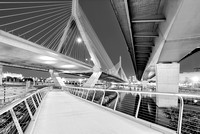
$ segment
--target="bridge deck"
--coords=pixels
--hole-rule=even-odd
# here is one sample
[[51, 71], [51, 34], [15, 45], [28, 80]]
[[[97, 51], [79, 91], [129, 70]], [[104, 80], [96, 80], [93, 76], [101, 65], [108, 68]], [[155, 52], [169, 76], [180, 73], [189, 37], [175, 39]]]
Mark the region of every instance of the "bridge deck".
[[98, 108], [85, 102], [78, 99], [65, 92], [51, 91], [47, 95], [42, 104], [40, 108], [41, 108], [35, 121], [35, 125], [32, 126], [32, 131], [29, 127], [27, 134], [62, 134], [66, 133], [73, 134], [123, 134], [121, 133], [130, 134], [147, 134], [145, 133], [152, 134], [159, 134], [161, 133], [152, 129], [117, 115], [103, 109]]

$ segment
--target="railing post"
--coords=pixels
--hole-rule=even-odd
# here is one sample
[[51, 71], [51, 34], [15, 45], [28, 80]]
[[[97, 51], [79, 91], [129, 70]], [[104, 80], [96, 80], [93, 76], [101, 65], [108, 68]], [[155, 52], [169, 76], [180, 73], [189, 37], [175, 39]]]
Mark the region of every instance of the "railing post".
[[179, 115], [178, 122], [177, 133], [180, 134], [181, 134], [182, 124], [183, 113], [184, 105], [183, 97], [181, 96], [179, 96], [180, 100], [180, 104]]
[[40, 103], [37, 96], [37, 93], [35, 93], [35, 97], [37, 102], [38, 102], [38, 105], [40, 105]]
[[103, 102], [105, 95], [105, 91], [102, 92], [104, 92], [100, 105], [104, 104], [103, 103]]
[[41, 99], [39, 98], [38, 93], [34, 94], [36, 95], [39, 103], [41, 103]]
[[78, 96], [79, 91], [80, 90], [76, 89], [77, 93], [76, 91], [76, 96]]
[[79, 89], [79, 92], [78, 97], [79, 97], [81, 93], [81, 89]]
[[92, 101], [93, 102], [96, 94], [96, 90], [94, 90], [95, 92], [93, 96]]
[[37, 109], [37, 107], [33, 98], [33, 94], [31, 97], [31, 98], [34, 105], [35, 109]]
[[82, 98], [84, 94], [84, 88], [81, 96], [81, 98]]
[[41, 103], [42, 99], [42, 97], [41, 99], [40, 94], [38, 91], [38, 99], [39, 97]]
[[139, 97], [137, 108], [135, 116], [135, 118], [138, 118], [139, 110], [141, 102], [141, 95], [142, 94], [138, 93]]
[[89, 88], [86, 96], [86, 100], [87, 100], [90, 89], [89, 91]]
[[78, 90], [79, 89], [75, 89], [75, 96], [77, 96]]
[[114, 109], [112, 110], [116, 111], [116, 109], [119, 97], [119, 93], [116, 91], [115, 91], [117, 94], [116, 103], [115, 101]]
[[10, 112], [15, 125], [17, 130], [19, 134], [23, 134], [23, 132], [18, 120], [15, 114], [13, 109], [10, 109]]
[[33, 116], [31, 112], [30, 108], [28, 104], [27, 99], [24, 101], [29, 114], [31, 118], [32, 120], [33, 118]]

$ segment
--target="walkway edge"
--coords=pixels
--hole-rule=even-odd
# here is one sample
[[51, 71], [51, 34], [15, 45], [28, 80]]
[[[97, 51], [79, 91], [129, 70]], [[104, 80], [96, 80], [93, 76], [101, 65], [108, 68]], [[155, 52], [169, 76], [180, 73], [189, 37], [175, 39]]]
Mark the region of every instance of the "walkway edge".
[[68, 92], [66, 92], [66, 93], [71, 95], [75, 97], [76, 98], [81, 99], [79, 100], [84, 100], [86, 102], [98, 107], [99, 108], [103, 109], [118, 115], [125, 118], [135, 122], [143, 125], [150, 128], [155, 130], [164, 134], [178, 134], [174, 131], [169, 129], [155, 124], [139, 119], [137, 119], [126, 114], [122, 113], [118, 111], [115, 111], [111, 109], [100, 105], [96, 103], [94, 103], [85, 99], [81, 98], [77, 96], [75, 96], [71, 94]]
[[34, 130], [35, 126], [36, 123], [39, 115], [42, 107], [43, 105], [43, 103], [46, 98], [46, 97], [49, 93], [48, 91], [42, 100], [41, 103], [38, 108], [38, 110], [36, 110], [36, 112], [34, 116], [33, 117], [33, 118], [30, 123], [27, 129], [24, 134], [32, 134]]

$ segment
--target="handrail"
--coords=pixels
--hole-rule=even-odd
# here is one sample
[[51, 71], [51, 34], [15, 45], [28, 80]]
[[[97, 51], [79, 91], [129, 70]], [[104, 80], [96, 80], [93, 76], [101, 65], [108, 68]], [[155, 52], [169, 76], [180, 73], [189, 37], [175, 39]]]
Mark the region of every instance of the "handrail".
[[[153, 123], [163, 127], [168, 128], [179, 134], [187, 134], [197, 132], [198, 130], [193, 129], [195, 130], [190, 129], [187, 127], [188, 123], [192, 123], [196, 121], [197, 119], [197, 124], [200, 123], [200, 117], [198, 116], [196, 120], [192, 122], [193, 121], [187, 120], [188, 116], [188, 115], [192, 117], [195, 116], [191, 114], [197, 113], [195, 114], [200, 114], [200, 108], [197, 107], [197, 103], [191, 104], [187, 102], [191, 102], [194, 100], [199, 102], [198, 105], [200, 105], [200, 95], [185, 94], [175, 93], [151, 92], [137, 91], [135, 91], [113, 90], [107, 89], [87, 88], [81, 87], [66, 87], [67, 90], [71, 93], [75, 95], [79, 94], [81, 92], [82, 94], [81, 99], [83, 95], [85, 93], [88, 93], [87, 94], [85, 99], [88, 100], [88, 96], [92, 97], [92, 102], [96, 103], [95, 99], [99, 100], [100, 101], [99, 105], [104, 106], [103, 102], [106, 98], [106, 92], [113, 92], [117, 93], [117, 97], [113, 100], [114, 106], [111, 108], [115, 111], [121, 112], [132, 116], [137, 119], [137, 118]], [[166, 101], [167, 105], [165, 106], [159, 106], [157, 101], [160, 99]], [[174, 104], [169, 104], [167, 103], [170, 99], [174, 99], [176, 103]], [[165, 121], [167, 120], [172, 123], [169, 124]], [[101, 94], [97, 94], [99, 93], [97, 91], [103, 92]], [[148, 105], [147, 110], [145, 105]], [[94, 91], [95, 92], [90, 92], [90, 91]], [[195, 126], [193, 127], [197, 127], [199, 126]], [[87, 92], [84, 91], [87, 90]], [[129, 93], [129, 98], [128, 96]], [[128, 97], [123, 97], [126, 96]], [[99, 98], [94, 98], [97, 97]]]
[[160, 95], [170, 95], [174, 96], [172, 95], [176, 96], [189, 97], [195, 97], [193, 98], [197, 97], [200, 97], [200, 95], [188, 94], [180, 93], [176, 93], [162, 92], [154, 92], [140, 91], [134, 91], [120, 90], [113, 90], [107, 89], [93, 88], [78, 87], [72, 87], [64, 86], [67, 88], [81, 89], [90, 90], [94, 90], [109, 91], [114, 91], [126, 93], [138, 93], [145, 94]]
[[[0, 110], [0, 118], [2, 122], [0, 124], [1, 125], [0, 129], [0, 133], [15, 133], [24, 134], [24, 133], [28, 126], [30, 122], [33, 118], [33, 116], [40, 105], [41, 102], [46, 92], [47, 87], [40, 89], [32, 93], [26, 95], [25, 97], [21, 98], [20, 98], [9, 105], [7, 105]], [[3, 123], [3, 127], [2, 125]]]
[[0, 108], [0, 115], [4, 113], [5, 112], [6, 112], [11, 109], [18, 104], [22, 102], [28, 98], [32, 96], [32, 95], [42, 91], [46, 89], [41, 89], [39, 90], [38, 90], [30, 94], [29, 94], [23, 98], [21, 98], [15, 101], [10, 105], [6, 105], [8, 106], [2, 108], [1, 110]]

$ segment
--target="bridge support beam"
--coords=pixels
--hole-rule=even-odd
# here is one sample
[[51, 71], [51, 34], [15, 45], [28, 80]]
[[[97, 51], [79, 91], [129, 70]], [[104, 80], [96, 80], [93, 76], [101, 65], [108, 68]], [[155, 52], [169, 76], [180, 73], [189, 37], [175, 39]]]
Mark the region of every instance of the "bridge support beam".
[[91, 88], [95, 86], [95, 85], [99, 79], [102, 73], [103, 72], [93, 72], [93, 73], [87, 81], [83, 86], [83, 87], [87, 87]]
[[[179, 89], [179, 80], [180, 64], [178, 63], [174, 63], [170, 64], [157, 64], [156, 67], [156, 73], [157, 89], [156, 87], [157, 92], [178, 93]], [[164, 107], [177, 106], [178, 104], [178, 98], [176, 97], [167, 96], [163, 96], [159, 95], [158, 97], [157, 95], [157, 105], [160, 107]]]
[[52, 79], [53, 79], [55, 86], [61, 86], [61, 87], [65, 86], [65, 84], [62, 80], [58, 73], [53, 71], [54, 70], [49, 70], [49, 74], [50, 73]]

